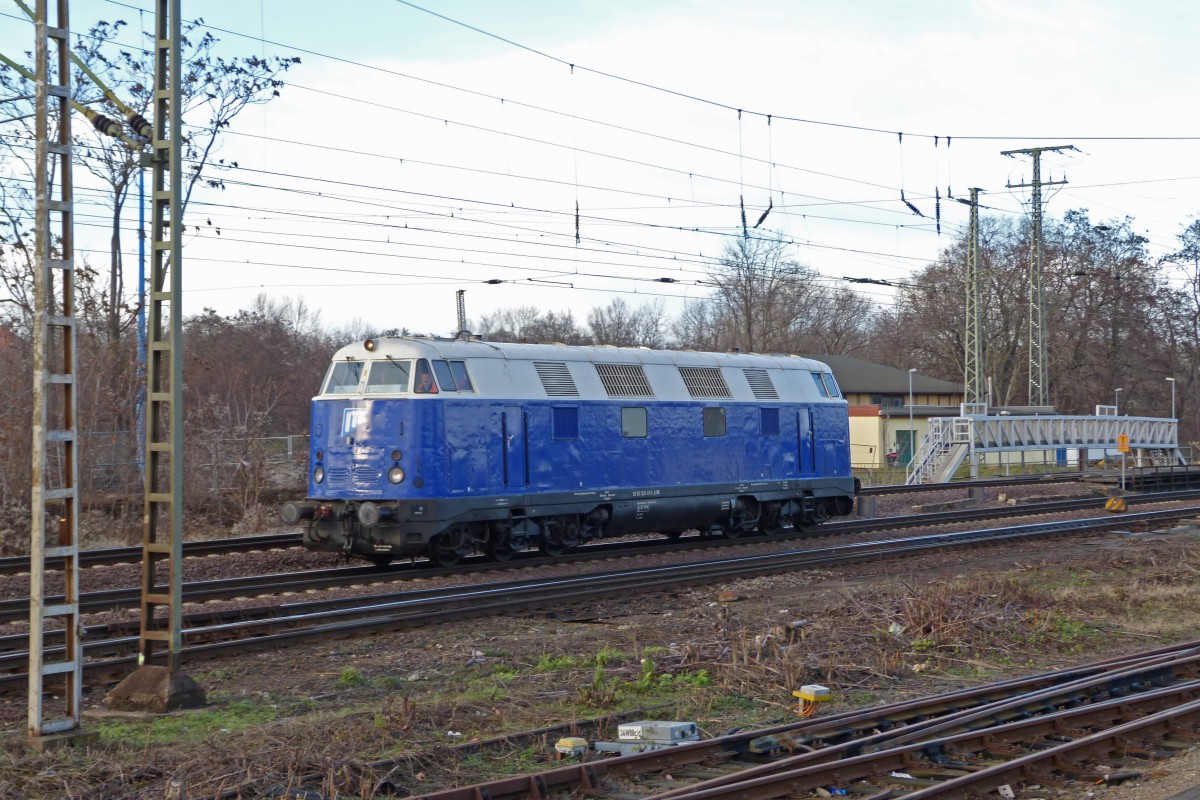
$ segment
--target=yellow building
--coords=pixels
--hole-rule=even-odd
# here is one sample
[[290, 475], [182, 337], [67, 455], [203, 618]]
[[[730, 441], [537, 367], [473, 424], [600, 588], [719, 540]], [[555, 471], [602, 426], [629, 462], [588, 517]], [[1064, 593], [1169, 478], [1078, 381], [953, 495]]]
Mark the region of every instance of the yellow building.
[[928, 418], [958, 416], [963, 398], [963, 385], [922, 375], [917, 371], [898, 369], [847, 356], [823, 355], [805, 355], [829, 365], [849, 405], [852, 466], [858, 470], [907, 464], [911, 456], [911, 443], [922, 439], [928, 430]]

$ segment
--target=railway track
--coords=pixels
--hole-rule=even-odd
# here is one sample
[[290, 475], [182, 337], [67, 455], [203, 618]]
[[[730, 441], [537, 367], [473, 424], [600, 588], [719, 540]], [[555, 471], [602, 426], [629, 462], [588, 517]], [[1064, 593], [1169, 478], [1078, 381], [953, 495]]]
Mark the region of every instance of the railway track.
[[[183, 543], [184, 557], [198, 557], [260, 550], [283, 549], [301, 546], [302, 536], [298, 533], [277, 533]], [[1032, 484], [1047, 485], [1080, 481], [1080, 476], [1055, 475], [1041, 478], [1016, 478], [917, 486], [891, 485], [862, 488], [861, 496], [882, 496], [950, 489], [991, 488]], [[143, 556], [142, 546], [125, 547], [80, 551], [80, 565], [85, 568], [99, 566], [140, 563]], [[26, 555], [0, 558], [0, 575], [22, 574], [29, 571], [29, 559]]]
[[[423, 577], [442, 577], [507, 569], [535, 562], [574, 563], [624, 556], [682, 552], [683, 545], [696, 549], [713, 549], [731, 546], [738, 542], [808, 540], [899, 529], [1077, 511], [1103, 507], [1104, 498], [1086, 498], [1000, 508], [960, 510], [826, 524], [817, 531], [801, 531], [732, 540], [721, 537], [692, 536], [669, 543], [659, 540], [598, 542], [581, 547], [573, 553], [553, 559], [543, 558], [532, 551], [513, 561], [497, 563], [480, 556], [467, 560], [454, 568], [439, 568], [426, 561], [411, 562], [383, 567], [362, 565], [269, 575], [240, 577], [188, 583], [184, 587], [184, 602], [194, 603], [389, 582], [419, 575]], [[142, 591], [136, 587], [124, 587], [83, 593], [80, 598], [81, 613], [97, 613], [138, 606]], [[0, 599], [0, 624], [25, 621], [28, 617], [29, 598]], [[1190, 500], [1200, 498], [1200, 490], [1146, 495], [1130, 501], [1135, 504]], [[62, 602], [62, 595], [48, 597], [48, 602]]]
[[[419, 590], [190, 615], [183, 637], [182, 659], [189, 660], [237, 651], [280, 647], [305, 638], [349, 636], [413, 627], [443, 621], [552, 608], [559, 611], [604, 597], [615, 597], [700, 583], [708, 585], [741, 578], [886, 558], [897, 558], [937, 550], [1124, 528], [1136, 523], [1159, 524], [1200, 514], [1200, 506], [1105, 517], [951, 533], [813, 548], [785, 553], [731, 557], [706, 562], [623, 570], [562, 578], [532, 578], [474, 586]], [[101, 682], [127, 673], [136, 662], [137, 634], [132, 625], [89, 626], [84, 633], [85, 674]], [[24, 686], [28, 654], [23, 648], [25, 634], [0, 637], [0, 691], [15, 691]], [[58, 658], [57, 644], [50, 638], [47, 659]]]
[[[1192, 642], [1131, 656], [934, 697], [802, 721], [765, 730], [734, 733], [711, 740], [582, 763], [424, 795], [421, 800], [525, 800], [575, 792], [603, 800], [764, 800], [807, 793], [848, 794], [873, 798], [979, 796], [1003, 786], [1020, 788], [1023, 783], [1053, 784], [1073, 780], [1094, 784], [1132, 775], [1138, 766], [1200, 743], [1200, 643]], [[383, 772], [393, 764], [384, 760], [371, 766]]]

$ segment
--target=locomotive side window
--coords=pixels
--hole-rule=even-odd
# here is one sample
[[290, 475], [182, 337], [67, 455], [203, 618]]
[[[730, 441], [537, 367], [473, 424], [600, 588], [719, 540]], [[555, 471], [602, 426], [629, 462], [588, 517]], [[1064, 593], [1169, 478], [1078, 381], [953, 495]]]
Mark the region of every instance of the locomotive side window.
[[760, 422], [761, 434], [764, 436], [774, 436], [780, 434], [780, 417], [778, 408], [762, 408], [760, 411]]
[[366, 393], [400, 393], [408, 391], [411, 366], [411, 361], [405, 360], [390, 360], [371, 362], [366, 388]]
[[450, 371], [454, 379], [457, 390], [461, 392], [473, 392], [473, 386], [470, 380], [464, 361], [450, 361], [449, 364]]
[[646, 438], [648, 434], [647, 409], [643, 407], [626, 407], [621, 409], [621, 417], [622, 437], [627, 438]]
[[357, 361], [340, 361], [333, 364], [324, 388], [324, 394], [340, 394], [356, 392], [360, 381], [364, 364]]
[[812, 372], [814, 373], [810, 373], [813, 379], [819, 394], [823, 397], [829, 397], [830, 395], [829, 391], [822, 379], [821, 373]]
[[434, 380], [433, 373], [430, 368], [429, 363], [426, 359], [418, 359], [416, 369], [416, 381], [414, 387], [415, 393], [427, 393], [434, 394], [438, 393], [438, 388]]
[[722, 437], [726, 435], [726, 410], [722, 407], [705, 407], [703, 410], [703, 432], [705, 437]]
[[432, 364], [438, 383], [443, 391], [452, 392], [457, 391], [455, 380], [446, 361], [442, 360], [434, 360]]
[[832, 373], [822, 373], [823, 380], [829, 392], [831, 397], [841, 397], [840, 387], [838, 385]]
[[457, 361], [433, 360], [432, 365], [437, 379], [437, 383], [443, 392], [473, 392], [473, 387], [466, 370], [465, 362]]
[[553, 407], [553, 436], [557, 439], [575, 439], [579, 438], [578, 417], [578, 407]]

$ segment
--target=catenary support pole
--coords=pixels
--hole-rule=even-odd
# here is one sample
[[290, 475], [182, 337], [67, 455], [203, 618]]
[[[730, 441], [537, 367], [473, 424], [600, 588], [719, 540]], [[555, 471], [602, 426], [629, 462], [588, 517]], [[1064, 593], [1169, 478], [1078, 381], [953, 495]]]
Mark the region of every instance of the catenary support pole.
[[[48, 0], [38, 0], [34, 14], [36, 68], [36, 161], [35, 304], [34, 315], [30, 586], [30, 632], [28, 700], [28, 734], [35, 737], [79, 728], [82, 687], [82, 625], [79, 614], [78, 573], [78, 459], [75, 291], [73, 251], [73, 207], [68, 0], [55, 0], [55, 23], [48, 21]], [[44, 694], [47, 681], [64, 681], [62, 696], [65, 706], [60, 717], [48, 718]], [[44, 581], [47, 563], [56, 564], [63, 574], [63, 599], [47, 602]], [[46, 661], [47, 619], [56, 619], [66, 641], [56, 661]]]

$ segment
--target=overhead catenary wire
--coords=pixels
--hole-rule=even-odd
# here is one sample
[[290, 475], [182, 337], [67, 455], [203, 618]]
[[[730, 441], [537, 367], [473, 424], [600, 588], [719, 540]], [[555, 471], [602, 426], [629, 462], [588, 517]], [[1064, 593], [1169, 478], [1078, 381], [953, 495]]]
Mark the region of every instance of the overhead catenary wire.
[[[613, 220], [613, 224], [619, 224], [623, 225], [628, 224], [637, 224], [627, 220], [621, 221]], [[689, 228], [676, 228], [682, 230], [692, 230]], [[531, 212], [536, 213], [541, 209], [536, 209]], [[904, 227], [917, 227], [915, 226], [901, 226]], [[814, 219], [819, 218], [814, 215]], [[870, 223], [873, 224], [881, 224], [879, 223]], [[770, 187], [768, 187], [768, 191], [770, 191]], [[496, 209], [498, 213], [500, 209]], [[744, 226], [743, 224], [743, 234], [744, 232]], [[721, 232], [713, 231], [719, 233]]]
[[[215, 30], [219, 30], [236, 35], [245, 36], [245, 34], [241, 34], [235, 31], [229, 31], [225, 29], [219, 28], [212, 26], [208, 26]], [[260, 37], [249, 37], [257, 39], [256, 41], [260, 40]], [[125, 5], [127, 4], [115, 3], [118, 5]], [[691, 174], [689, 174], [689, 181], [691, 178]], [[844, 176], [834, 176], [840, 178]], [[321, 54], [317, 54], [323, 56], [326, 54]], [[357, 62], [349, 62], [352, 63], [359, 63]], [[127, 7], [133, 7], [132, 5]], [[368, 66], [366, 65], [360, 65], [363, 66]], [[866, 183], [871, 183], [869, 182], [863, 182]], [[911, 206], [911, 202], [909, 205]], [[773, 158], [772, 161], [773, 164]]]

